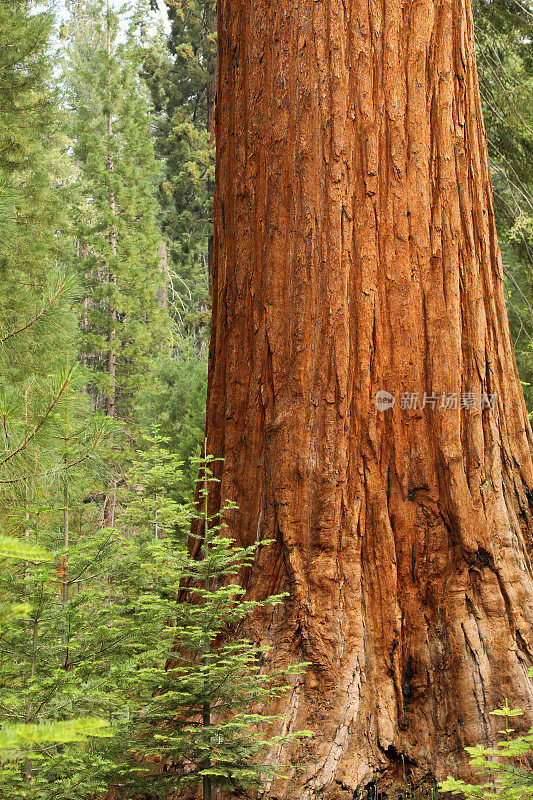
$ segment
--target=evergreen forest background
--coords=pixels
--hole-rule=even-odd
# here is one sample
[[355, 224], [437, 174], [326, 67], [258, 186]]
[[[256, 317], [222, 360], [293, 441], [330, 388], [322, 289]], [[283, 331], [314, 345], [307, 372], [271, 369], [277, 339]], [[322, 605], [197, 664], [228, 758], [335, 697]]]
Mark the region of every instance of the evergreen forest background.
[[[171, 797], [178, 788], [192, 784], [209, 797], [214, 784], [236, 789], [262, 785], [270, 773], [261, 756], [275, 742], [276, 720], [261, 715], [266, 703], [296, 680], [296, 673], [262, 676], [260, 648], [236, 634], [241, 620], [253, 610], [232, 579], [255, 555], [232, 546], [230, 535], [202, 510], [210, 478], [209, 459], [203, 452], [210, 314], [209, 273], [214, 173], [214, 115], [216, 72], [216, 14], [214, 0], [173, 0], [116, 4], [102, 0], [68, 0], [64, 3], [4, 0], [0, 4], [0, 458], [0, 797], [40, 799]], [[529, 412], [533, 413], [533, 146], [532, 61], [533, 13], [523, 0], [474, 0], [477, 55], [513, 341]], [[193, 518], [199, 518], [205, 532], [202, 561], [192, 560], [185, 547]], [[176, 605], [185, 585], [192, 588], [187, 603]], [[226, 644], [215, 647], [223, 632]]]

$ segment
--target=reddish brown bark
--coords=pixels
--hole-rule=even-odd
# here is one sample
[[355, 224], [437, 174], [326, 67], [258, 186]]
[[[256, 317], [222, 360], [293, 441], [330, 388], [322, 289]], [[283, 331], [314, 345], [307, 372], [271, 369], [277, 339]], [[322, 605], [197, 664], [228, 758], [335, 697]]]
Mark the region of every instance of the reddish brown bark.
[[[409, 780], [438, 779], [465, 767], [463, 746], [491, 739], [497, 726], [488, 713], [505, 699], [531, 713], [532, 693], [526, 670], [532, 662], [533, 587], [531, 569], [533, 473], [530, 451], [531, 433], [516, 368], [505, 308], [486, 146], [476, 77], [471, 9], [468, 0], [387, 0], [383, 3], [327, 0], [220, 0], [215, 256], [207, 432], [209, 453], [224, 459], [214, 506], [224, 497], [239, 504], [227, 521], [241, 544], [271, 537], [276, 545], [263, 550], [246, 582], [251, 597], [288, 590], [290, 597], [271, 617], [255, 621], [256, 636], [273, 646], [277, 664], [308, 660], [313, 665], [287, 698], [288, 727], [313, 729], [315, 740], [276, 757], [300, 758], [309, 772], [270, 789], [269, 797], [311, 798], [315, 786], [330, 798], [346, 798], [378, 777], [383, 782], [401, 777], [403, 756]], [[497, 394], [495, 409], [402, 409], [399, 399], [404, 392]], [[373, 399], [381, 388], [399, 398], [392, 409], [379, 412]]]

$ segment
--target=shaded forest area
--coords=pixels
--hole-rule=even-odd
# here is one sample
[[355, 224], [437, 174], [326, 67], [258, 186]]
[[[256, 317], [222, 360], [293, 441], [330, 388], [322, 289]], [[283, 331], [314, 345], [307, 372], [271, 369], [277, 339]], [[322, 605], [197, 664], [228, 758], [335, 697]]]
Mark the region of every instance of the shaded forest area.
[[[334, 756], [324, 755], [328, 714], [337, 723], [350, 703], [343, 696], [324, 709], [297, 718], [299, 695], [327, 697], [335, 667], [332, 589], [319, 580], [329, 565], [313, 561], [319, 578], [301, 591], [299, 551], [280, 521], [292, 498], [264, 503], [258, 468], [263, 464], [263, 442], [281, 428], [267, 396], [256, 422], [243, 393], [263, 355], [249, 356], [265, 308], [282, 318], [288, 296], [279, 296], [272, 248], [272, 276], [254, 285], [263, 222], [246, 211], [236, 220], [230, 213], [263, 179], [274, 200], [272, 242], [283, 227], [280, 208], [292, 208], [282, 176], [291, 137], [282, 134], [280, 149], [257, 146], [256, 121], [279, 120], [290, 93], [281, 79], [271, 106], [265, 107], [260, 85], [273, 64], [267, 59], [255, 76], [241, 68], [248, 52], [266, 52], [287, 34], [286, 59], [289, 63], [292, 19], [276, 18], [270, 28], [259, 19], [254, 42], [238, 4], [219, 3], [221, 63], [217, 82], [217, 11], [214, 0], [165, 0], [165, 9], [143, 0], [126, 7], [104, 0], [4, 0], [0, 5], [0, 344], [1, 423], [0, 478], [0, 796], [6, 800], [165, 800], [198, 797], [330, 798], [435, 795], [439, 791], [510, 798], [532, 797], [530, 713], [509, 693], [493, 708], [482, 670], [473, 679], [472, 703], [493, 716], [500, 743], [462, 706], [456, 714], [455, 748], [469, 746], [470, 767], [451, 757], [426, 770], [432, 754], [399, 749], [395, 734], [378, 732], [390, 744], [370, 744], [341, 777]], [[476, 0], [473, 6], [476, 56], [511, 337], [529, 418], [533, 412], [533, 138], [532, 63], [533, 9], [519, 0]], [[393, 692], [401, 699], [391, 726], [406, 731], [408, 707], [416, 690], [416, 664], [401, 636], [382, 623], [381, 642]], [[300, 453], [291, 432], [272, 441], [270, 475], [289, 482]], [[283, 393], [284, 345], [276, 318], [267, 334], [265, 395], [278, 379]], [[297, 400], [292, 407], [293, 428], [315, 425]], [[239, 327], [262, 292], [256, 332]], [[523, 622], [512, 592], [503, 591], [518, 636]], [[476, 545], [472, 571], [490, 565], [491, 554]], [[226, 269], [238, 251], [251, 255], [241, 274]], [[315, 517], [335, 518], [318, 488]], [[517, 387], [510, 411], [525, 438]], [[385, 554], [375, 547], [375, 568], [386, 586]], [[206, 408], [212, 301], [214, 307], [207, 428]], [[527, 676], [528, 645], [519, 640], [521, 669]], [[327, 554], [333, 529], [323, 529], [319, 549]], [[454, 663], [441, 654], [448, 681], [456, 680]], [[258, 153], [272, 161], [250, 178]], [[342, 751], [344, 742], [336, 727], [329, 748]], [[514, 676], [505, 674], [500, 693], [515, 689]], [[478, 769], [488, 776], [481, 786], [470, 785]], [[219, 151], [215, 212], [215, 138]], [[314, 591], [318, 610], [306, 620]], [[470, 84], [467, 66], [456, 84]], [[501, 339], [504, 366], [512, 359]], [[330, 398], [324, 368], [323, 397]], [[377, 706], [388, 689], [376, 690]], [[351, 678], [341, 690], [350, 698]]]

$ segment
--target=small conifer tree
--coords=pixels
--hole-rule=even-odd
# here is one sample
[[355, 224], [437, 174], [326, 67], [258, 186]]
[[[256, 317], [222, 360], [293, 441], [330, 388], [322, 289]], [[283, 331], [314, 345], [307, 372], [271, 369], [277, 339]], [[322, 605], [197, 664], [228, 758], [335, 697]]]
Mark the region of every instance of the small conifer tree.
[[[281, 597], [272, 597], [261, 603], [246, 600], [235, 578], [255, 557], [257, 546], [238, 548], [217, 518], [208, 516], [205, 504], [211, 478], [209, 458], [198, 461], [204, 478], [200, 494], [202, 533], [200, 557], [194, 557], [171, 536], [159, 541], [150, 537], [149, 551], [156, 570], [153, 585], [134, 602], [138, 639], [129, 662], [115, 667], [115, 679], [124, 686], [128, 718], [117, 724], [117, 736], [105, 746], [113, 750], [115, 763], [123, 765], [112, 780], [113, 789], [121, 798], [150, 791], [160, 798], [173, 797], [177, 789], [191, 783], [202, 786], [204, 798], [210, 798], [212, 785], [230, 788], [259, 786], [267, 775], [281, 771], [267, 766], [261, 758], [267, 748], [288, 740], [271, 733], [279, 719], [264, 714], [265, 705], [288, 690], [287, 683], [294, 680], [299, 668], [267, 675], [261, 669], [264, 651], [239, 633], [244, 620], [262, 606], [279, 604]], [[161, 474], [155, 465], [164, 463], [169, 455], [156, 431], [147, 454], [153, 465], [148, 475]], [[153, 528], [153, 496], [148, 489], [135, 502], [137, 519], [143, 506]], [[147, 475], [145, 460], [141, 470], [133, 471], [134, 481], [141, 486]]]
[[[524, 800], [533, 797], [533, 774], [531, 770], [531, 761], [533, 754], [533, 727], [526, 732], [514, 737], [515, 730], [511, 726], [511, 719], [524, 715], [520, 709], [510, 708], [506, 699], [504, 706], [489, 713], [504, 720], [504, 727], [498, 731], [501, 736], [494, 747], [487, 747], [480, 744], [466, 749], [470, 756], [470, 765], [482, 778], [479, 783], [472, 784], [449, 777], [440, 784], [440, 790], [475, 800]], [[533, 670], [530, 669], [530, 677], [533, 677]]]

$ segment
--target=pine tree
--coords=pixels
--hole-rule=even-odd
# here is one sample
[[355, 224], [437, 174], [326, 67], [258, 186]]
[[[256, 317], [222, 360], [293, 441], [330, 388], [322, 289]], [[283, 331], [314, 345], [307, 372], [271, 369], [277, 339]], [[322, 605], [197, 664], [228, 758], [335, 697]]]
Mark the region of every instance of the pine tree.
[[[59, 570], [68, 570], [68, 483], [81, 468], [86, 472], [105, 433], [99, 423], [86, 424], [84, 401], [75, 384], [82, 379], [76, 363], [77, 327], [73, 307], [77, 294], [77, 280], [68, 272], [69, 232], [66, 210], [71, 176], [68, 147], [60, 131], [61, 117], [51, 85], [51, 17], [38, 2], [5, 2], [0, 6], [0, 228], [1, 232], [0, 349], [1, 428], [0, 433], [0, 519], [3, 534], [0, 556], [3, 560], [0, 594], [2, 618], [0, 694], [3, 700], [0, 711], [0, 759], [10, 761], [0, 772], [3, 797], [19, 797], [32, 783], [39, 752], [98, 734], [105, 722], [74, 713], [66, 714], [54, 704], [61, 692], [51, 692], [37, 662], [43, 598], [48, 597], [56, 620], [62, 619], [61, 636], [47, 640], [48, 652], [60, 642], [64, 651], [65, 604], [55, 604]], [[60, 531], [53, 525], [61, 518], [63, 522], [59, 547], [43, 548], [43, 542]], [[65, 413], [76, 429], [74, 438], [62, 432]], [[52, 531], [42, 528], [45, 519], [50, 523]]]
[[[71, 468], [64, 508], [56, 503], [52, 483], [39, 501], [13, 515], [12, 528], [23, 525], [42, 550], [21, 553], [21, 558], [39, 557], [44, 547], [48, 560], [28, 571], [25, 561], [0, 575], [0, 596], [24, 598], [20, 615], [4, 623], [0, 640], [0, 704], [2, 720], [17, 721], [9, 729], [12, 763], [0, 771], [0, 791], [6, 800], [18, 798], [22, 789], [29, 800], [91, 800], [109, 788], [124, 799], [157, 788], [159, 798], [168, 797], [178, 788], [191, 783], [237, 787], [257, 784], [273, 772], [261, 757], [267, 745], [281, 746], [289, 740], [271, 736], [272, 719], [263, 715], [263, 703], [284, 693], [287, 681], [294, 682], [297, 669], [267, 677], [260, 669], [264, 655], [260, 647], [243, 639], [238, 629], [243, 618], [266, 604], [244, 602], [233, 578], [254, 561], [256, 546], [243, 550], [235, 546], [224, 530], [202, 513], [201, 520], [206, 540], [201, 543], [201, 558], [189, 554], [174, 532], [190, 528], [193, 508], [174, 503], [167, 493], [180, 479], [179, 468], [156, 427], [127, 477], [131, 490], [121, 499], [126, 509], [114, 529], [98, 530], [75, 489], [76, 482], [86, 486], [88, 476], [85, 461]], [[56, 420], [58, 435], [71, 460], [77, 437], [64, 410]], [[16, 749], [23, 734], [31, 735], [35, 723], [46, 728], [33, 738], [30, 759], [27, 746]], [[0, 546], [0, 555], [11, 554], [11, 543]], [[232, 635], [224, 645], [218, 641], [221, 633]], [[109, 731], [94, 720], [110, 720]], [[210, 462], [202, 462], [206, 481]], [[63, 730], [49, 721], [63, 720]], [[66, 487], [63, 472], [58, 488]]]
[[[129, 496], [127, 520], [130, 524], [150, 531], [150, 535], [156, 540], [180, 533], [187, 535], [191, 517], [187, 513], [187, 505], [183, 506], [177, 500], [182, 479], [181, 469], [183, 465], [176, 454], [168, 449], [169, 437], [162, 435], [159, 423], [154, 423], [150, 431], [144, 433], [138, 444], [138, 449], [132, 461], [130, 483], [133, 479], [133, 493]], [[138, 490], [141, 496], [135, 496]]]
[[168, 280], [161, 270], [159, 248], [161, 240], [156, 216], [157, 208], [154, 196], [159, 168], [154, 156], [147, 99], [137, 75], [141, 56], [131, 27], [125, 44], [117, 41], [119, 19], [103, 0], [74, 4], [67, 28], [69, 43], [65, 76], [69, 101], [75, 157], [80, 178], [81, 192], [76, 230], [78, 239], [79, 269], [85, 283], [86, 293], [81, 319], [83, 338], [82, 353], [93, 374], [92, 384], [98, 406], [105, 406], [106, 414], [126, 419], [131, 418], [136, 391], [146, 381], [148, 360], [170, 342], [166, 311], [158, 301], [158, 292]]
[[[65, 235], [69, 226], [67, 216], [70, 174], [67, 144], [61, 133], [61, 121], [52, 87], [51, 62], [48, 51], [53, 19], [38, 3], [11, 0], [0, 5], [0, 201], [3, 205], [3, 220], [0, 232], [0, 314], [5, 332], [15, 330], [41, 311], [41, 296], [59, 283], [50, 275], [63, 273], [68, 264], [69, 241]], [[15, 358], [10, 359], [10, 377], [15, 382], [28, 372], [41, 373], [52, 370], [60, 347], [51, 349], [49, 339], [34, 337], [31, 350], [19, 348]], [[2, 372], [5, 380], [7, 365], [5, 359]]]
[[49, 137], [53, 127], [54, 109], [53, 96], [46, 87], [52, 70], [47, 48], [53, 23], [52, 15], [38, 7], [37, 3], [30, 0], [7, 0], [0, 5], [0, 170], [5, 174], [27, 170], [40, 160], [43, 137]]
[[139, 411], [145, 425], [156, 419], [162, 422], [164, 431], [184, 462], [186, 496], [193, 497], [196, 477], [191, 460], [199, 455], [204, 434], [207, 381], [206, 356], [210, 314], [209, 285], [210, 244], [212, 237], [212, 187], [214, 176], [214, 105], [216, 62], [216, 23], [215, 4], [210, 0], [189, 0], [181, 4], [166, 3], [171, 29], [168, 37], [162, 29], [146, 41], [143, 74], [150, 89], [154, 107], [157, 152], [165, 159], [165, 172], [158, 191], [162, 212], [160, 220], [168, 248], [168, 309], [178, 326], [171, 358], [161, 357], [155, 366], [152, 383], [141, 392]]
[[529, 411], [533, 410], [533, 294], [532, 290], [533, 262], [533, 123], [531, 38], [533, 34], [532, 13], [527, 4], [476, 0], [474, 7], [480, 88], [492, 171], [496, 218], [506, 280], [506, 297], [517, 360]]
[[0, 11], [0, 46], [2, 65], [0, 72], [0, 150], [0, 225], [4, 233], [0, 255], [1, 284], [0, 299], [0, 388], [2, 392], [2, 456], [0, 460], [0, 477], [4, 498], [20, 496], [19, 487], [34, 476], [55, 469], [58, 449], [50, 440], [50, 424], [71, 384], [73, 373], [67, 362], [75, 363], [77, 348], [76, 319], [72, 309], [77, 293], [77, 281], [69, 272], [68, 254], [70, 246], [67, 212], [71, 169], [60, 125], [62, 119], [52, 85], [50, 49], [53, 18], [37, 3], [16, 1], [2, 4]]
[[197, 479], [197, 459], [200, 454], [205, 432], [205, 408], [207, 373], [205, 360], [198, 355], [190, 336], [178, 346], [174, 348], [173, 357], [160, 356], [153, 364], [150, 383], [140, 391], [137, 413], [142, 430], [149, 430], [156, 420], [162, 435], [168, 443], [168, 448], [182, 464], [183, 479], [176, 491], [176, 497], [183, 501], [193, 501]]
[[[78, 622], [70, 589], [89, 565], [79, 566], [71, 552], [73, 528], [77, 539], [82, 528], [81, 499], [89, 481], [99, 478], [95, 466], [106, 432], [107, 422], [87, 413], [88, 396], [81, 391], [85, 376], [78, 365], [66, 365], [45, 381], [28, 374], [24, 386], [23, 403], [20, 408], [20, 385], [3, 392], [3, 419], [0, 455], [0, 519], [3, 531], [8, 533], [1, 555], [10, 559], [18, 554], [18, 561], [0, 573], [0, 597], [2, 606], [19, 610], [3, 618], [0, 642], [0, 743], [12, 763], [0, 771], [2, 797], [19, 797], [22, 784], [30, 797], [47, 778], [47, 770], [54, 759], [49, 752], [60, 753], [66, 743], [82, 743], [103, 733], [101, 719], [92, 714], [87, 695], [80, 695], [80, 681], [71, 668], [81, 646]], [[30, 319], [24, 329], [9, 332], [5, 346], [15, 351], [34, 338], [43, 339], [48, 327], [58, 325], [60, 303], [67, 299], [64, 282], [44, 304], [39, 318]]]
[[[116, 663], [112, 674], [116, 684], [125, 694], [122, 704], [128, 711], [115, 721], [116, 737], [103, 745], [107, 757], [118, 766], [108, 778], [115, 797], [147, 796], [174, 797], [177, 790], [188, 785], [203, 786], [203, 798], [210, 799], [212, 785], [232, 789], [261, 785], [268, 776], [281, 775], [285, 769], [270, 767], [263, 759], [268, 747], [285, 745], [306, 732], [278, 737], [272, 734], [272, 725], [279, 720], [264, 713], [266, 703], [285, 694], [288, 682], [293, 684], [302, 665], [266, 676], [261, 668], [265, 654], [260, 646], [244, 638], [239, 630], [243, 620], [255, 611], [279, 604], [281, 597], [272, 597], [261, 603], [245, 601], [235, 577], [254, 562], [260, 544], [244, 549], [237, 547], [224, 526], [208, 516], [206, 502], [210, 476], [210, 458], [196, 461], [203, 476], [199, 513], [185, 506], [172, 523], [172, 507], [166, 505], [166, 527], [169, 534], [176, 525], [190, 527], [192, 514], [201, 522], [202, 536], [192, 554], [171, 535], [161, 540], [154, 537], [154, 486], [167, 478], [174, 461], [156, 427], [149, 439], [150, 447], [134, 467], [129, 481], [140, 491], [126, 516], [136, 524], [136, 538], [124, 544], [133, 560], [126, 574], [133, 588], [130, 660]], [[151, 587], [145, 580], [150, 572], [154, 578]]]
[[209, 322], [208, 268], [209, 258], [209, 244], [212, 232], [212, 192], [214, 176], [214, 109], [216, 62], [216, 17], [214, 0], [188, 0], [179, 4], [166, 3], [171, 30], [168, 38], [160, 31], [146, 51], [144, 73], [151, 91], [157, 122], [157, 146], [166, 163], [165, 175], [160, 187], [160, 200], [163, 210], [163, 229], [168, 240], [171, 269], [171, 298], [174, 313], [187, 335], [193, 335], [197, 346], [204, 346]]
[[[0, 761], [5, 765], [23, 758], [26, 768], [29, 763], [29, 757], [36, 745], [46, 745], [71, 742], [85, 742], [90, 735], [102, 735], [102, 729], [109, 727], [106, 721], [98, 718], [79, 718], [65, 722], [52, 722], [27, 724], [16, 722], [0, 727]], [[25, 561], [27, 574], [29, 563], [35, 564], [45, 562], [50, 559], [49, 553], [41, 547], [13, 537], [0, 536], [0, 558], [10, 566], [13, 561]], [[28, 603], [8, 604], [0, 601], [0, 634], [5, 625], [28, 614], [30, 607]], [[7, 772], [18, 786], [22, 785], [23, 777], [18, 770], [3, 766], [4, 776]]]

